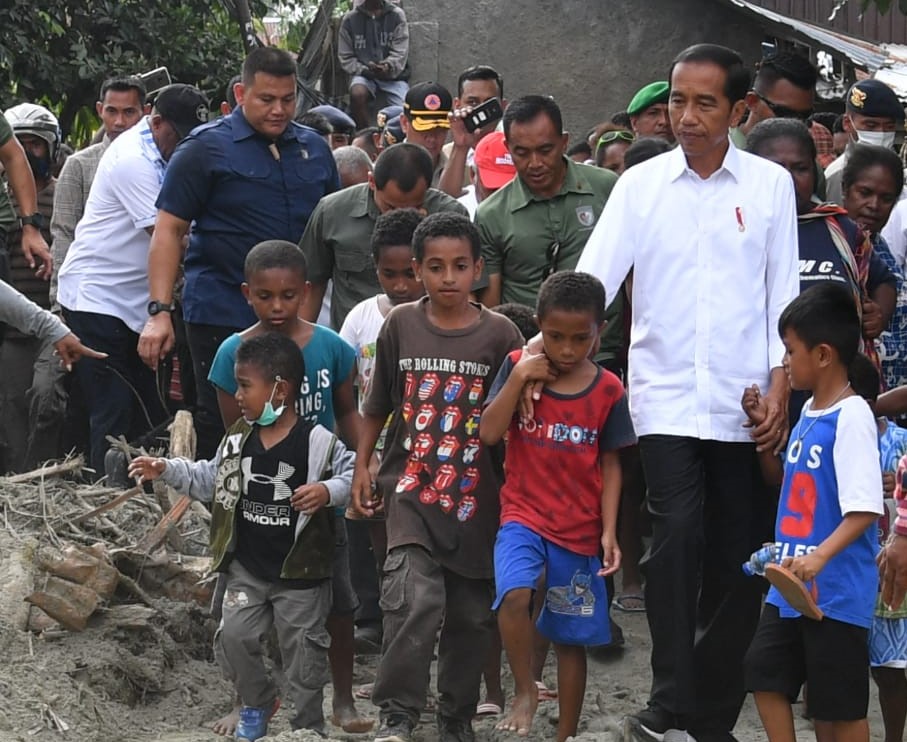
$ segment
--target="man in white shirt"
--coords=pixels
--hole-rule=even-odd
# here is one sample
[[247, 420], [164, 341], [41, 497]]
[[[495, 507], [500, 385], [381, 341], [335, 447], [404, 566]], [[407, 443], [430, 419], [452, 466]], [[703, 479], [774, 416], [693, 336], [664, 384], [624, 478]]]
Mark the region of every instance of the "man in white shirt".
[[[101, 158], [82, 219], [76, 228], [75, 237], [59, 273], [58, 299], [68, 326], [88, 344], [109, 355], [105, 361], [88, 360], [77, 367], [76, 376], [90, 411], [90, 464], [100, 476], [108, 444], [105, 436], [127, 435], [151, 428], [165, 416], [153, 373], [141, 360], [137, 351], [138, 338], [150, 311], [172, 311], [171, 306], [150, 307], [147, 279], [148, 250], [157, 212], [155, 205], [167, 162], [178, 144], [193, 128], [207, 121], [208, 101], [198, 89], [187, 85], [171, 85], [160, 92], [150, 115], [116, 138]], [[132, 415], [138, 401], [139, 416]]]
[[96, 110], [102, 122], [103, 136], [101, 141], [76, 152], [67, 158], [58, 177], [55, 191], [50, 229], [53, 240], [51, 247], [54, 266], [50, 284], [50, 299], [52, 307], [57, 310], [57, 285], [59, 270], [74, 239], [76, 226], [83, 215], [91, 185], [101, 158], [114, 139], [137, 123], [149, 111], [145, 108], [146, 92], [143, 82], [137, 77], [116, 77], [105, 80], [101, 87], [99, 99], [96, 104]]
[[[739, 566], [760, 543], [757, 525], [762, 494], [756, 480], [754, 436], [760, 445], [779, 446], [784, 434], [788, 385], [781, 363], [785, 352], [777, 331], [778, 315], [797, 294], [797, 239], [794, 195], [790, 176], [775, 165], [730, 147], [728, 132], [743, 115], [750, 77], [735, 51], [705, 43], [683, 51], [672, 65], [669, 116], [680, 147], [628, 170], [618, 182], [576, 268], [599, 276], [612, 299], [633, 269], [629, 396], [648, 487], [654, 541], [646, 558], [646, 606], [652, 638], [653, 681], [648, 707], [624, 721], [625, 739], [660, 740], [667, 729], [687, 730], [699, 742], [729, 740], [744, 696], [741, 662], [758, 620], [760, 588], [756, 581], [747, 581]], [[753, 433], [746, 428], [740, 401], [745, 386], [760, 385], [772, 409], [768, 420]]]

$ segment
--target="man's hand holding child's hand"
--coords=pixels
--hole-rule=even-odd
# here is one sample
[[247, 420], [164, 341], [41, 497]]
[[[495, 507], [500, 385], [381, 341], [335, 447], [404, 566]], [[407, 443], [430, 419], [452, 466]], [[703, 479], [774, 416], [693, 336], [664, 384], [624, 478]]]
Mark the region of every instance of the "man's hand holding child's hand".
[[745, 389], [741, 402], [742, 407], [748, 418], [748, 422], [744, 424], [744, 427], [753, 427], [763, 422], [767, 414], [767, 407], [758, 385], [754, 384]]
[[557, 374], [544, 352], [540, 334], [533, 338], [523, 347], [521, 356], [514, 368], [512, 373], [517, 374], [524, 385], [524, 389], [518, 408], [519, 418], [524, 421], [532, 419], [534, 412], [534, 401], [541, 399], [541, 391], [545, 384], [550, 383], [556, 380]]
[[295, 489], [290, 499], [290, 503], [294, 509], [307, 515], [311, 515], [321, 508], [327, 506], [330, 500], [330, 494], [326, 486], [321, 482], [302, 485]]
[[147, 456], [140, 456], [133, 459], [130, 463], [128, 469], [128, 473], [130, 477], [139, 481], [139, 482], [152, 481], [160, 477], [166, 467], [166, 459]]
[[351, 490], [351, 499], [354, 510], [364, 517], [370, 518], [383, 509], [383, 502], [381, 498], [376, 496], [373, 477], [368, 466], [362, 467], [357, 464], [354, 474]]

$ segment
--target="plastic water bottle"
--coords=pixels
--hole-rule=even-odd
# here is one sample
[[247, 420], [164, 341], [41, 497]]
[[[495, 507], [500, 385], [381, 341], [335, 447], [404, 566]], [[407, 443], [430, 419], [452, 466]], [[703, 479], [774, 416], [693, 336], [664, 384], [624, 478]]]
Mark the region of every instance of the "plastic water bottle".
[[750, 559], [742, 565], [743, 572], [749, 576], [759, 575], [760, 576], [764, 575], [766, 565], [777, 561], [777, 547], [775, 543], [770, 543], [765, 545], [751, 555]]

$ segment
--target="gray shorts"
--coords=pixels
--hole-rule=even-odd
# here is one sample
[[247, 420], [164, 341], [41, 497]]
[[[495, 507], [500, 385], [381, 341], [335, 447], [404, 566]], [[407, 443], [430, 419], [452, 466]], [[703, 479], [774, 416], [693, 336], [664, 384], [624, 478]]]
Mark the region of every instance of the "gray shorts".
[[402, 80], [382, 80], [370, 79], [360, 76], [352, 76], [350, 83], [350, 89], [357, 85], [363, 86], [367, 88], [372, 98], [376, 97], [378, 89], [385, 93], [387, 100], [386, 105], [390, 106], [394, 105], [398, 106], [402, 106], [409, 87], [407, 82]]

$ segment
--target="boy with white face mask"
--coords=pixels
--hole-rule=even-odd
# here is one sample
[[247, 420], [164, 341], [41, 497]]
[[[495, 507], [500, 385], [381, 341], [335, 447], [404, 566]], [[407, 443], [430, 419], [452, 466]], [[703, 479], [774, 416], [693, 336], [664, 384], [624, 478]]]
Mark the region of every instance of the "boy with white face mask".
[[844, 153], [831, 163], [825, 171], [827, 182], [826, 192], [828, 201], [840, 204], [843, 199], [841, 179], [850, 151], [852, 143], [868, 144], [890, 148], [894, 146], [896, 131], [905, 121], [905, 110], [893, 90], [884, 83], [875, 79], [868, 79], [856, 83], [849, 90], [845, 100], [846, 110], [843, 119], [843, 126], [850, 139]]

